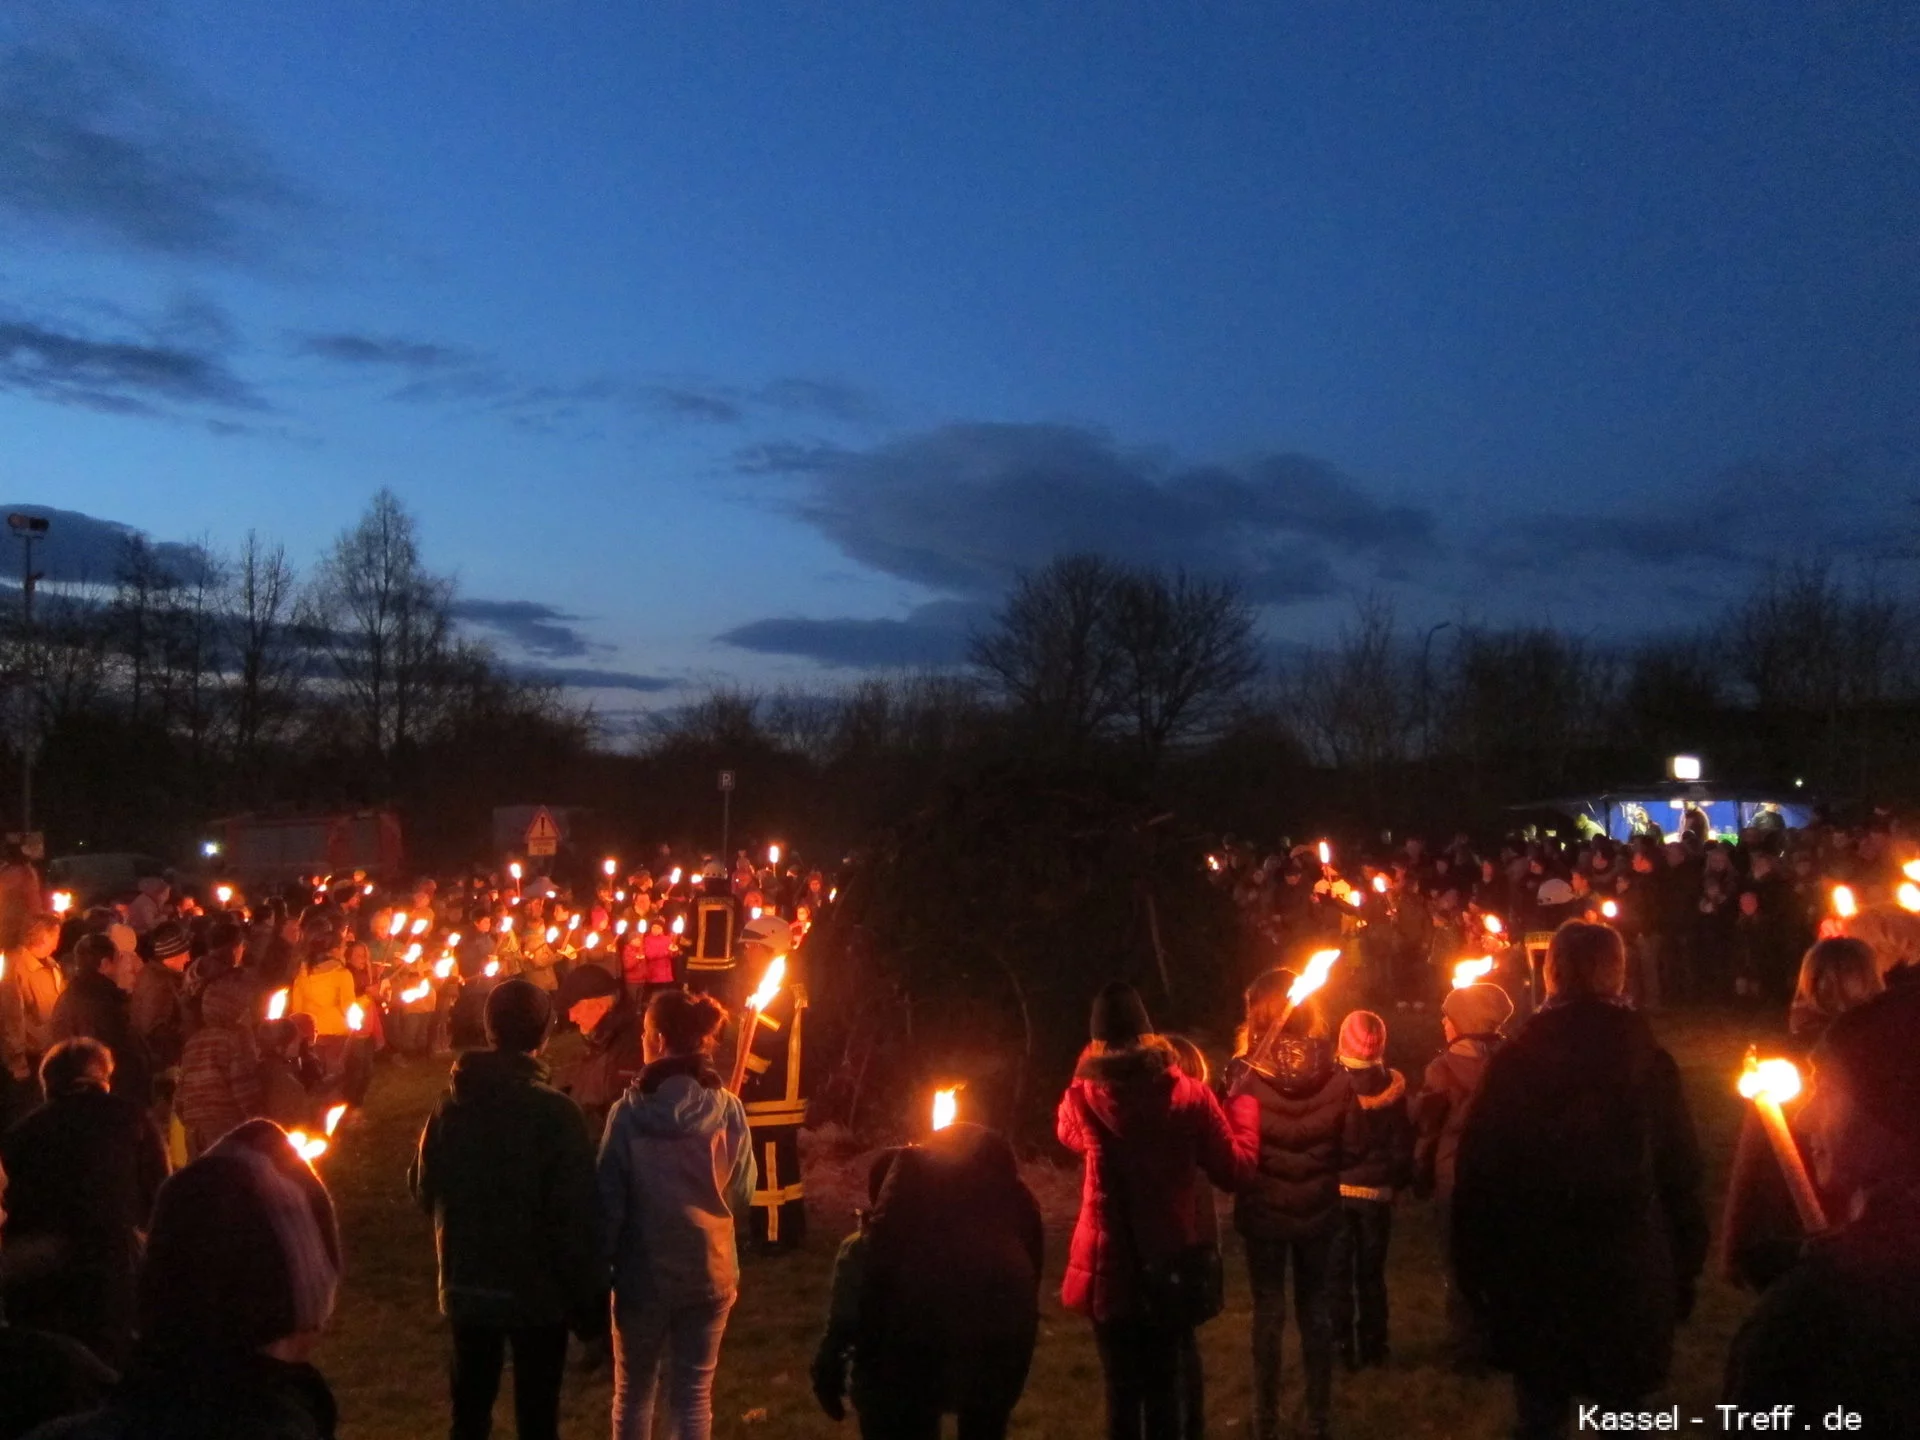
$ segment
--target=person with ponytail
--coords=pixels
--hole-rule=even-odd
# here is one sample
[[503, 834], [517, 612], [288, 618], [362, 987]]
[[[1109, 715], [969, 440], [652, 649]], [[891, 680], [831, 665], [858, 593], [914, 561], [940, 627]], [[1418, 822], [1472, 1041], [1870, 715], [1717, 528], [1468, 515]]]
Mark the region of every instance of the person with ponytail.
[[1285, 1286], [1289, 1269], [1293, 1272], [1294, 1307], [1305, 1371], [1307, 1435], [1329, 1435], [1334, 1351], [1330, 1288], [1332, 1253], [1341, 1216], [1341, 1172], [1364, 1148], [1352, 1079], [1337, 1060], [1326, 1020], [1314, 997], [1290, 1009], [1286, 999], [1297, 975], [1277, 967], [1258, 977], [1246, 992], [1246, 1019], [1239, 1048], [1224, 1077], [1235, 1135], [1258, 1153], [1254, 1174], [1236, 1197], [1235, 1226], [1245, 1241], [1253, 1300], [1253, 1440], [1276, 1440], [1280, 1432], [1281, 1354], [1286, 1315]]

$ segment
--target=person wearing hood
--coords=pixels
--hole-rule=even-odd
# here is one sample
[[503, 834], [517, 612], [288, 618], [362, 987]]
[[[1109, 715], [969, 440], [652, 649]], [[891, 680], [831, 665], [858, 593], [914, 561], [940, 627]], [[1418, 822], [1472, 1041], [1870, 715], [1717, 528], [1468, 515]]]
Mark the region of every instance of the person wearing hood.
[[1248, 988], [1242, 1048], [1225, 1073], [1233, 1128], [1257, 1153], [1255, 1173], [1235, 1198], [1235, 1227], [1245, 1240], [1253, 1299], [1253, 1440], [1277, 1440], [1279, 1425], [1287, 1273], [1292, 1270], [1295, 1317], [1300, 1336], [1308, 1433], [1316, 1438], [1329, 1433], [1334, 1355], [1330, 1285], [1332, 1252], [1341, 1217], [1341, 1173], [1363, 1153], [1359, 1115], [1349, 1072], [1338, 1063], [1325, 1018], [1313, 996], [1292, 1007], [1287, 997], [1297, 977], [1291, 969], [1275, 968], [1258, 977]]
[[160, 1186], [137, 1285], [136, 1350], [103, 1409], [50, 1424], [32, 1434], [40, 1440], [334, 1440], [338, 1409], [325, 1377], [308, 1361], [332, 1313], [342, 1267], [333, 1205], [324, 1185], [275, 1124], [256, 1119], [236, 1130]]
[[[1415, 1195], [1436, 1200], [1442, 1237], [1450, 1233], [1450, 1217], [1460, 1137], [1486, 1074], [1487, 1062], [1504, 1039], [1504, 1030], [1515, 1008], [1501, 986], [1483, 982], [1451, 990], [1442, 1004], [1442, 1024], [1446, 1047], [1428, 1064], [1412, 1114], [1415, 1135], [1412, 1180]], [[1450, 1265], [1445, 1278], [1445, 1308], [1451, 1364], [1468, 1373], [1484, 1365], [1486, 1345], [1475, 1318], [1452, 1280]]]
[[1237, 1189], [1252, 1173], [1256, 1152], [1253, 1136], [1237, 1133], [1209, 1088], [1179, 1071], [1174, 1047], [1154, 1032], [1140, 997], [1130, 985], [1113, 981], [1100, 991], [1092, 1007], [1091, 1037], [1057, 1110], [1056, 1133], [1062, 1144], [1085, 1160], [1082, 1196], [1061, 1297], [1067, 1308], [1091, 1318], [1105, 1382], [1108, 1435], [1115, 1440], [1174, 1440], [1182, 1433], [1181, 1360], [1197, 1320], [1195, 1268], [1212, 1263], [1197, 1222], [1197, 1187], [1207, 1180], [1224, 1189]]
[[452, 1330], [452, 1440], [487, 1440], [507, 1352], [512, 1351], [515, 1424], [520, 1440], [555, 1440], [569, 1328], [591, 1335], [604, 1322], [605, 1284], [596, 1262], [600, 1217], [591, 1143], [576, 1105], [546, 1083], [548, 1071], [539, 1058], [551, 1015], [547, 993], [517, 978], [499, 985], [488, 998], [485, 1019], [490, 1048], [463, 1053], [452, 1066], [450, 1087], [425, 1124], [408, 1177], [411, 1194], [434, 1219], [440, 1304]]
[[604, 1221], [604, 1249], [613, 1284], [615, 1373], [613, 1432], [616, 1440], [648, 1440], [661, 1370], [665, 1366], [672, 1431], [681, 1440], [709, 1440], [712, 1424], [712, 1387], [721, 1343], [740, 1280], [735, 1228], [750, 1208], [757, 1175], [746, 1114], [739, 1097], [726, 1090], [711, 1061], [727, 1012], [711, 997], [673, 989], [654, 996], [646, 1011], [641, 1042], [645, 1066], [613, 1108], [599, 1152], [598, 1178]]
[[1331, 1320], [1342, 1358], [1348, 1370], [1385, 1365], [1389, 1354], [1389, 1314], [1386, 1269], [1394, 1200], [1411, 1178], [1413, 1137], [1404, 1075], [1386, 1065], [1387, 1025], [1377, 1014], [1365, 1010], [1351, 1012], [1340, 1027], [1337, 1058], [1348, 1076], [1358, 1108], [1358, 1149], [1345, 1160], [1340, 1176], [1340, 1216], [1332, 1255]]
[[1003, 1136], [976, 1124], [957, 1122], [933, 1134], [926, 1143], [884, 1151], [869, 1175], [870, 1211], [836, 1257], [828, 1327], [812, 1367], [813, 1392], [830, 1419], [842, 1419], [849, 1389], [866, 1440], [938, 1435], [943, 1414], [956, 1414], [961, 1440], [1001, 1440], [1027, 1380], [1038, 1331], [1044, 1235], [1039, 1205], [1021, 1178], [1012, 1148]]
[[1463, 1296], [1487, 1328], [1493, 1364], [1512, 1373], [1520, 1436], [1563, 1435], [1576, 1396], [1609, 1409], [1632, 1409], [1668, 1376], [1677, 1325], [1688, 1316], [1707, 1247], [1700, 1150], [1675, 1061], [1658, 1043], [1644, 1017], [1623, 1003], [1627, 956], [1619, 933], [1606, 926], [1573, 921], [1555, 932], [1545, 965], [1547, 1002], [1520, 1035], [1494, 1053], [1461, 1136], [1451, 1217], [1451, 1262]]

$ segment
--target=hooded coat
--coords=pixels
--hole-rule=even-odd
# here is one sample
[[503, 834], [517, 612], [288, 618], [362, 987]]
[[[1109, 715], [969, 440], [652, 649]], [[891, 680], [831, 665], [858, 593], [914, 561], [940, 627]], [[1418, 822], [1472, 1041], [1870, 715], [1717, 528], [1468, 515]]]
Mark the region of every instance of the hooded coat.
[[1259, 1067], [1237, 1060], [1229, 1069], [1230, 1112], [1237, 1140], [1256, 1155], [1254, 1174], [1235, 1197], [1235, 1228], [1248, 1240], [1284, 1242], [1307, 1239], [1330, 1232], [1338, 1219], [1342, 1170], [1362, 1153], [1364, 1143], [1350, 1074], [1336, 1062], [1332, 1045], [1320, 1038], [1285, 1036], [1276, 1041]]
[[1413, 1137], [1404, 1075], [1383, 1065], [1344, 1066], [1351, 1085], [1357, 1109], [1353, 1131], [1356, 1147], [1344, 1156], [1339, 1181], [1342, 1197], [1389, 1201], [1411, 1181]]
[[1494, 1362], [1509, 1370], [1575, 1394], [1597, 1397], [1635, 1397], [1653, 1390], [1667, 1375], [1677, 1323], [1690, 1310], [1693, 1285], [1705, 1259], [1707, 1228], [1701, 1202], [1702, 1160], [1676, 1066], [1638, 1012], [1597, 998], [1548, 1005], [1493, 1057], [1461, 1139], [1452, 1212], [1452, 1259], [1461, 1292], [1487, 1326]]
[[1498, 1034], [1460, 1036], [1428, 1064], [1423, 1079], [1423, 1087], [1412, 1109], [1415, 1134], [1413, 1183], [1417, 1194], [1435, 1196], [1444, 1204], [1452, 1199], [1460, 1138], [1486, 1073], [1488, 1061], [1503, 1040]]
[[625, 1311], [656, 1304], [670, 1307], [722, 1301], [737, 1293], [739, 1270], [735, 1234], [736, 1218], [748, 1214], [757, 1177], [746, 1113], [739, 1097], [726, 1090], [704, 1057], [671, 1057], [648, 1064], [613, 1107], [600, 1148], [597, 1171], [606, 1261], [612, 1274], [616, 1308]]
[[605, 1285], [598, 1266], [599, 1204], [594, 1182], [593, 1152], [579, 1110], [568, 1097], [547, 1085], [547, 1067], [531, 1055], [501, 1049], [466, 1052], [454, 1062], [450, 1087], [423, 1129], [408, 1181], [415, 1200], [434, 1217], [441, 1310], [455, 1323], [510, 1328], [551, 1325], [577, 1319], [604, 1297]]
[[866, 1252], [853, 1339], [853, 1399], [864, 1416], [927, 1408], [940, 1413], [1003, 1415], [1010, 1413], [1024, 1388], [1038, 1332], [1038, 1298], [1043, 1260], [1043, 1226], [1038, 1204], [1019, 1175], [1013, 1151], [1004, 1137], [978, 1126], [961, 1123], [897, 1154], [865, 1229]]
[[1223, 1189], [1235, 1189], [1247, 1180], [1255, 1162], [1254, 1136], [1231, 1125], [1215, 1096], [1199, 1081], [1178, 1071], [1170, 1045], [1150, 1034], [1131, 1047], [1086, 1050], [1056, 1112], [1056, 1134], [1063, 1145], [1085, 1158], [1082, 1200], [1071, 1243], [1062, 1297], [1066, 1307], [1103, 1322], [1140, 1313], [1139, 1270], [1145, 1265], [1162, 1265], [1202, 1242], [1197, 1217], [1201, 1174]]

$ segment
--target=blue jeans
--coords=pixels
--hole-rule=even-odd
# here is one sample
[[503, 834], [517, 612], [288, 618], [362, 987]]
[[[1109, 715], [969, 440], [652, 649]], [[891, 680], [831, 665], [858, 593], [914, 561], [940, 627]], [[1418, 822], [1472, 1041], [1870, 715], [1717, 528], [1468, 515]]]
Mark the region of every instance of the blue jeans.
[[663, 1361], [667, 1372], [667, 1401], [671, 1422], [670, 1434], [678, 1440], [710, 1440], [712, 1428], [712, 1387], [723, 1335], [735, 1296], [729, 1295], [718, 1300], [675, 1306], [653, 1302], [614, 1310], [615, 1378], [612, 1409], [614, 1440], [648, 1440]]

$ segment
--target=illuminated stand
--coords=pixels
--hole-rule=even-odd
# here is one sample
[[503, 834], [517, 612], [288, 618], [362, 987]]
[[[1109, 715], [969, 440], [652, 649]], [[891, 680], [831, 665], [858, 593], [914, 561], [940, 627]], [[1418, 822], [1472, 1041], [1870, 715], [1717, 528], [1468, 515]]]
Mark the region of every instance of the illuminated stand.
[[1700, 756], [1676, 755], [1669, 758], [1667, 780], [1612, 788], [1591, 794], [1554, 798], [1511, 807], [1510, 812], [1549, 812], [1567, 817], [1578, 836], [1605, 835], [1623, 844], [1638, 835], [1657, 833], [1664, 839], [1679, 839], [1691, 817], [1697, 813], [1711, 837], [1735, 837], [1755, 827], [1805, 828], [1813, 818], [1813, 802], [1803, 786], [1784, 789], [1708, 782]]

